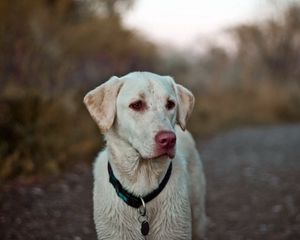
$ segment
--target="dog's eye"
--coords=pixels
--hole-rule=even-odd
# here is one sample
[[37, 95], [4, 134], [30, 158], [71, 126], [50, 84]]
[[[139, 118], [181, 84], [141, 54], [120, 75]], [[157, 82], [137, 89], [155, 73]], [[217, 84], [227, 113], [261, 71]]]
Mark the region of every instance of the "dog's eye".
[[175, 106], [175, 102], [171, 100], [168, 100], [166, 104], [166, 108], [169, 110], [173, 109]]
[[136, 111], [141, 111], [145, 109], [145, 105], [146, 106], [144, 102], [140, 100], [139, 100], [135, 102], [134, 102], [129, 105], [130, 108]]

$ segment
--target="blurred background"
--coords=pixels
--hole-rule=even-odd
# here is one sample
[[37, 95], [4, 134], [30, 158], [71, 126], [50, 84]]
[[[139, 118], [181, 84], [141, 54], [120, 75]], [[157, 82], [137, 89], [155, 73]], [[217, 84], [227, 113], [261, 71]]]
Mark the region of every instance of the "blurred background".
[[[300, 1], [293, 0], [198, 1], [194, 0], [183, 1], [109, 0], [0, 0], [0, 184], [3, 189], [0, 201], [3, 213], [11, 214], [11, 206], [7, 202], [27, 197], [26, 206], [35, 198], [44, 194], [42, 182], [52, 185], [65, 176], [80, 185], [82, 181], [73, 179], [69, 172], [78, 176], [85, 171], [89, 172], [92, 161], [103, 144], [101, 135], [82, 103], [83, 96], [91, 89], [105, 81], [113, 75], [120, 76], [132, 71], [152, 71], [160, 74], [173, 76], [176, 81], [191, 89], [196, 98], [195, 110], [189, 124], [189, 130], [193, 133], [204, 153], [204, 164], [210, 177], [222, 168], [216, 166], [210, 153], [215, 142], [208, 141], [225, 135], [223, 141], [227, 143], [236, 132], [225, 134], [234, 129], [265, 128], [270, 132], [242, 132], [236, 143], [243, 141], [248, 144], [248, 135], [254, 134], [251, 141], [258, 145], [266, 134], [280, 138], [275, 146], [287, 143], [295, 152], [300, 146], [300, 137], [298, 125], [300, 121]], [[271, 239], [299, 239], [300, 219], [297, 199], [287, 200], [291, 207], [291, 220], [286, 222], [289, 229], [277, 238], [273, 234]], [[260, 239], [257, 234], [245, 237], [251, 230], [241, 227], [243, 233], [235, 235], [235, 231], [229, 231], [225, 237], [211, 233], [211, 239]], [[29, 235], [24, 239], [89, 239], [92, 230], [86, 230], [86, 235], [72, 235], [74, 228], [70, 227], [70, 236], [65, 238], [61, 235], [51, 238]], [[17, 223], [8, 217], [0, 217], [0, 225], [14, 227], [22, 225], [22, 219]], [[3, 239], [22, 239], [12, 230], [2, 231]], [[271, 227], [262, 222], [257, 227], [264, 234], [271, 229], [277, 229], [276, 224]], [[211, 203], [220, 198], [209, 194], [208, 207], [215, 208]], [[212, 232], [222, 229], [223, 233], [229, 229], [216, 227], [212, 218], [211, 223]], [[299, 173], [297, 160], [289, 168]], [[295, 159], [300, 160], [300, 154], [288, 151]], [[57, 229], [62, 218], [54, 214], [59, 220], [52, 225]], [[275, 204], [275, 212], [284, 208]], [[277, 126], [272, 131], [266, 125]], [[214, 181], [208, 178], [208, 188]], [[287, 140], [293, 134], [292, 143]], [[28, 185], [33, 192], [27, 193]], [[86, 220], [89, 229], [91, 220]], [[230, 194], [229, 187], [224, 194]], [[286, 133], [281, 126], [288, 128]], [[293, 174], [287, 170], [286, 175]], [[211, 185], [219, 189], [219, 185]]]

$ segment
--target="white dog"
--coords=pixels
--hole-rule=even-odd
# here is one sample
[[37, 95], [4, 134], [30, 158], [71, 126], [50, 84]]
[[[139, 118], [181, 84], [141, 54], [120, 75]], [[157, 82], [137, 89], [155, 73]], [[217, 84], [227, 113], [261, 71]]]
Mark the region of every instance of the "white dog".
[[113, 77], [86, 95], [84, 101], [91, 115], [105, 136], [107, 143], [106, 149], [100, 153], [96, 160], [94, 168], [94, 218], [98, 239], [127, 239], [155, 239], [159, 240], [178, 239], [186, 240], [191, 239], [199, 239], [203, 237], [206, 219], [204, 204], [205, 192], [205, 180], [200, 160], [191, 135], [185, 129], [187, 120], [193, 109], [194, 99], [192, 93], [182, 86], [175, 83], [170, 76], [161, 76], [147, 72], [134, 72], [121, 77]]

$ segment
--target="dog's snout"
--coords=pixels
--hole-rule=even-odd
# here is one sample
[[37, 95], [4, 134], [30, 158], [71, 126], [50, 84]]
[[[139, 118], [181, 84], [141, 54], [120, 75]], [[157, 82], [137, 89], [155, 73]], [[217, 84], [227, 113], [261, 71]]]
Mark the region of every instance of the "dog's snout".
[[169, 131], [161, 131], [157, 133], [155, 137], [155, 141], [158, 145], [160, 147], [163, 149], [170, 149], [174, 147], [176, 143], [176, 136], [173, 132]]

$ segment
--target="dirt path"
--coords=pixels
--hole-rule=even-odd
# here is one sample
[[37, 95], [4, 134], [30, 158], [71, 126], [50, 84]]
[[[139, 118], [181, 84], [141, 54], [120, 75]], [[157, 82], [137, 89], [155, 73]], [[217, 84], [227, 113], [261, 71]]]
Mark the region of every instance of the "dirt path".
[[[228, 239], [232, 240], [245, 239], [300, 239], [300, 125], [237, 130], [214, 138], [199, 146], [206, 172], [208, 193], [207, 200], [207, 210], [210, 220], [208, 234], [208, 239]], [[44, 240], [89, 240], [96, 239], [92, 218], [92, 187], [91, 168], [84, 165], [80, 165], [60, 179], [53, 179], [45, 183], [23, 186], [2, 187], [0, 194], [0, 240], [29, 240], [33, 239]]]
[[47, 180], [47, 183], [37, 184], [26, 186], [19, 186], [17, 185], [7, 189], [0, 193], [0, 240], [47, 240], [73, 240], [96, 239], [95, 231], [92, 220], [92, 184], [91, 169], [85, 165], [80, 165], [60, 179], [53, 179]]
[[266, 239], [270, 240], [283, 239], [300, 239], [300, 126], [290, 126], [237, 130], [215, 138], [200, 148], [206, 171], [208, 188], [207, 209], [211, 222], [208, 234], [209, 239]]

